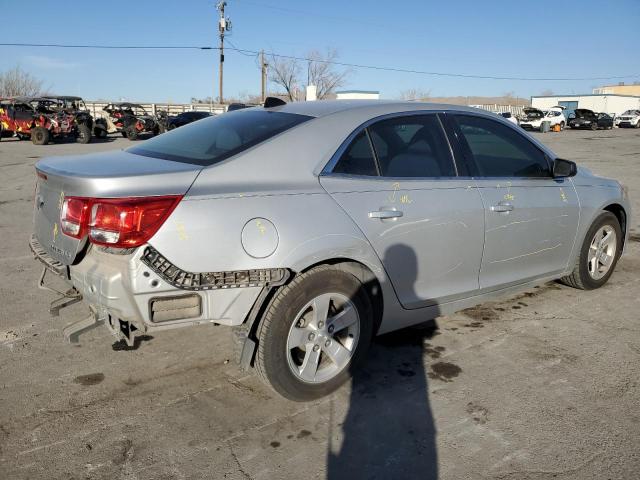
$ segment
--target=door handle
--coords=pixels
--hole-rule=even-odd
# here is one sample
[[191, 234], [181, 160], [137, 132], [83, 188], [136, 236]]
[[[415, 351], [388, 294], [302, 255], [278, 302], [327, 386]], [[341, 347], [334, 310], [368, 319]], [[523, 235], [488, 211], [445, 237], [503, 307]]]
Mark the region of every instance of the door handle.
[[403, 212], [396, 210], [379, 210], [377, 211], [373, 211], [368, 213], [368, 217], [370, 218], [385, 219], [389, 219], [398, 218], [403, 216]]
[[514, 206], [512, 204], [508, 203], [502, 203], [502, 202], [498, 204], [490, 207], [492, 212], [501, 212], [499, 213], [505, 212], [509, 212], [513, 210], [514, 210]]

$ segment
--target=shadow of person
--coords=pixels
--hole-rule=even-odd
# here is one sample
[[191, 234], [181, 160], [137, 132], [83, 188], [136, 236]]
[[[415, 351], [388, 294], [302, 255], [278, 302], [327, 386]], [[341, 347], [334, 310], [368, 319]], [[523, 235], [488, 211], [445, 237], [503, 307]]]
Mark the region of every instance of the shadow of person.
[[[436, 433], [428, 398], [427, 379], [423, 361], [423, 344], [436, 333], [437, 326], [433, 320], [415, 327], [411, 327], [376, 338], [363, 365], [354, 369], [348, 409], [342, 425], [338, 420], [331, 421], [331, 432], [327, 463], [327, 480], [352, 479], [436, 479], [438, 474], [437, 455], [435, 441]], [[417, 277], [416, 255], [410, 247], [398, 244], [391, 247], [385, 252], [385, 261], [401, 262], [406, 266], [405, 275], [413, 286]]]

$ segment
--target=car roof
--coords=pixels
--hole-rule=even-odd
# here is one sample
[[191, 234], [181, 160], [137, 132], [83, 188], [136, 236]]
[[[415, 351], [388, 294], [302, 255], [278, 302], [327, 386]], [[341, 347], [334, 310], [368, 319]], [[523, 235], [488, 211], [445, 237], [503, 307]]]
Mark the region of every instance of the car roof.
[[285, 105], [269, 108], [268, 111], [276, 111], [304, 115], [319, 118], [341, 112], [357, 110], [361, 113], [366, 115], [368, 111], [376, 115], [382, 115], [417, 110], [421, 111], [430, 110], [438, 111], [449, 110], [477, 112], [475, 108], [457, 105], [406, 101], [380, 100], [323, 100], [319, 101], [291, 102]]

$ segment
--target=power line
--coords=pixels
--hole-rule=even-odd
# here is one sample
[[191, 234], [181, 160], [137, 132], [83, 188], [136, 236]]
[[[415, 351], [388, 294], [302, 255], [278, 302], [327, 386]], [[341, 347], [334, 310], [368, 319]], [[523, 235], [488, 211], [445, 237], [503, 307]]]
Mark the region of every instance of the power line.
[[[640, 77], [640, 74], [590, 77], [529, 77], [497, 76], [429, 71], [374, 65], [349, 63], [332, 60], [323, 60], [319, 59], [280, 54], [273, 52], [265, 52], [265, 55], [273, 57], [336, 65], [340, 66], [373, 70], [434, 76], [473, 79], [505, 80], [516, 81], [578, 81], [611, 80]], [[183, 49], [206, 50], [219, 50], [219, 47], [201, 46], [151, 46], [113, 45], [57, 44], [13, 43], [0, 43], [0, 46], [35, 47], [66, 48], [122, 49]], [[260, 51], [228, 47], [229, 50], [244, 54], [259, 55]]]

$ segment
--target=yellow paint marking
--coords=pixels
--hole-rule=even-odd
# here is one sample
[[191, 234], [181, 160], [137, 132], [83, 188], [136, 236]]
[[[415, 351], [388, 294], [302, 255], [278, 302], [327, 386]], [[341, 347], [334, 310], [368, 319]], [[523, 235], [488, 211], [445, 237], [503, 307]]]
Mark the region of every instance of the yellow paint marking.
[[407, 194], [400, 196], [400, 202], [403, 204], [411, 204], [412, 202], [408, 194]]
[[256, 225], [261, 235], [264, 235], [266, 232], [266, 227], [262, 224], [260, 220], [256, 220]]
[[393, 191], [392, 192], [389, 196], [388, 198], [389, 202], [394, 203], [396, 198], [396, 194], [397, 192], [400, 188], [400, 183], [398, 182], [396, 182], [392, 184]]
[[563, 202], [568, 202], [567, 196], [562, 188], [560, 188], [560, 196]]
[[58, 232], [58, 227], [57, 223], [54, 223], [53, 231], [52, 233], [53, 237], [53, 241], [55, 242]]
[[61, 191], [59, 199], [59, 210], [62, 210], [62, 208], [64, 201], [65, 196], [64, 191]]
[[184, 240], [189, 240], [189, 237], [187, 233], [186, 234], [186, 229], [183, 223], [181, 222], [177, 222], [176, 227], [177, 233], [178, 231], [178, 236], [179, 240], [186, 241]]

